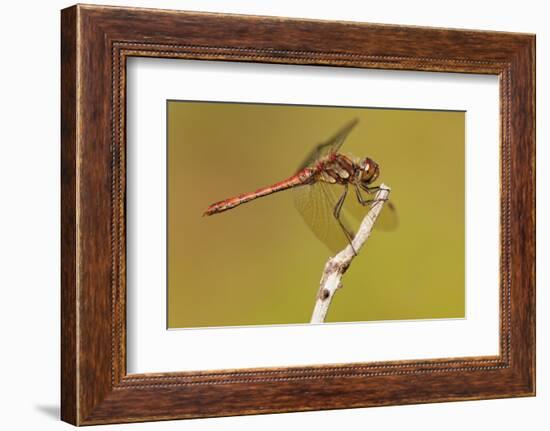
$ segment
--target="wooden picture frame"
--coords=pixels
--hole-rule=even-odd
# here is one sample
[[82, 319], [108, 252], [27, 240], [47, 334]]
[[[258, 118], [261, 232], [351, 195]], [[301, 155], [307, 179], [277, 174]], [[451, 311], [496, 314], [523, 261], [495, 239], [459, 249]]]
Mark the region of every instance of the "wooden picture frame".
[[[62, 170], [62, 233], [61, 418], [66, 422], [81, 425], [360, 407], [525, 396], [535, 395], [535, 35], [497, 32], [414, 27], [111, 7], [78, 5], [62, 10], [61, 42]], [[467, 357], [336, 365], [143, 374], [126, 374], [125, 152], [125, 64], [130, 56], [293, 64], [401, 70], [455, 72], [499, 75], [500, 81], [501, 173], [500, 355], [487, 357]]]

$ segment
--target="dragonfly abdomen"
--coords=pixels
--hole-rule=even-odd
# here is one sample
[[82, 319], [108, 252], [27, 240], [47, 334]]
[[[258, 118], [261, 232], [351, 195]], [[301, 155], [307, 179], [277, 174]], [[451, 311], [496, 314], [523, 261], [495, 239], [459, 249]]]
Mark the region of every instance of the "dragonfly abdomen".
[[209, 206], [202, 216], [207, 216], [226, 211], [242, 204], [267, 195], [294, 187], [311, 183], [315, 178], [316, 170], [311, 168], [305, 168], [294, 175], [280, 182], [255, 190], [255, 191], [242, 194], [215, 203]]

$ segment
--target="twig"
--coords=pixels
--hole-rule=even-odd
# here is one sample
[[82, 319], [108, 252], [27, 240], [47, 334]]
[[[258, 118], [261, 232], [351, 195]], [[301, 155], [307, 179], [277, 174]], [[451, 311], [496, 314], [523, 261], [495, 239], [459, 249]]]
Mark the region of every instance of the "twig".
[[333, 257], [329, 258], [325, 266], [321, 280], [319, 289], [311, 320], [311, 323], [324, 323], [327, 314], [334, 295], [337, 290], [342, 287], [341, 279], [344, 273], [346, 272], [355, 256], [354, 249], [358, 253], [369, 237], [376, 221], [384, 205], [387, 200], [391, 189], [386, 185], [382, 184], [375, 196], [375, 200], [362, 222], [357, 233], [352, 241], [353, 247], [349, 244], [341, 251]]

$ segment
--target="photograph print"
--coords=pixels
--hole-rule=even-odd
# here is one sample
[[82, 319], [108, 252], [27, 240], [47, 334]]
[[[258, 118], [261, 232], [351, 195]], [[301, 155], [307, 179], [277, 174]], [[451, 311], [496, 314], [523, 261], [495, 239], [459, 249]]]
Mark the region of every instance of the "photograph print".
[[[168, 329], [324, 323], [342, 323], [428, 319], [461, 319], [465, 317], [465, 111], [360, 107], [350, 107], [167, 100], [167, 299]], [[326, 295], [327, 261], [334, 256], [347, 257], [335, 292], [321, 319], [313, 312]]]

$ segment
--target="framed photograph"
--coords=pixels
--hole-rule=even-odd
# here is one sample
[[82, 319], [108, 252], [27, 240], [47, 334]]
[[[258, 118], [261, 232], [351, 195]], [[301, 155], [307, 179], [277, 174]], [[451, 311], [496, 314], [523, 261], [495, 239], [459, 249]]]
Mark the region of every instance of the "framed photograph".
[[63, 421], [83, 425], [528, 396], [535, 395], [535, 35], [524, 34], [81, 5], [62, 10], [61, 42], [62, 54], [62, 352], [61, 413]]

